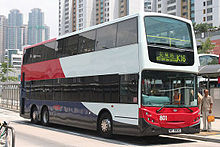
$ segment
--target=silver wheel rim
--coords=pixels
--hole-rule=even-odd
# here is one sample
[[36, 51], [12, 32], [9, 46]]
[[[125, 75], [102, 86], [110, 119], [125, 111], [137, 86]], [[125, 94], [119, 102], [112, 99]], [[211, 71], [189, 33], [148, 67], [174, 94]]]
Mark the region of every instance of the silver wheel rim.
[[33, 113], [33, 117], [32, 115], [33, 119], [33, 120], [37, 120], [38, 118], [38, 112], [35, 110]]
[[44, 111], [43, 120], [44, 123], [46, 124], [48, 121], [48, 112], [46, 111]]
[[101, 123], [101, 128], [102, 132], [107, 132], [111, 130], [111, 123], [109, 119], [103, 119]]

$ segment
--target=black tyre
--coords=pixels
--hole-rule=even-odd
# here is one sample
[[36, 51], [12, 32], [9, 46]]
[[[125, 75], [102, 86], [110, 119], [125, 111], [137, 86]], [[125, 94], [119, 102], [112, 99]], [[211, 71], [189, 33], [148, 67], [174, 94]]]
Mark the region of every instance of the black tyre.
[[39, 115], [38, 111], [36, 107], [33, 107], [33, 108], [31, 112], [31, 122], [37, 124], [39, 121]]
[[47, 108], [45, 106], [42, 111], [41, 120], [42, 125], [43, 125], [47, 126], [49, 123], [49, 112]]
[[112, 127], [113, 129], [112, 122], [112, 118], [110, 114], [105, 112], [106, 113], [101, 114], [101, 115], [98, 122], [98, 131], [100, 135], [106, 138], [108, 138], [112, 137]]

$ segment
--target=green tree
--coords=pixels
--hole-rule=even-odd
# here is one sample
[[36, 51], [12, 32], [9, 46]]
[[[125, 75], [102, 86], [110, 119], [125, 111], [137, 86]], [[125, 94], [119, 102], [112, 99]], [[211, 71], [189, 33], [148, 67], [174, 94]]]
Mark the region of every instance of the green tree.
[[198, 48], [198, 52], [199, 54], [204, 53], [208, 53], [212, 52], [215, 46], [214, 43], [213, 45], [210, 39], [210, 38], [208, 38], [204, 41], [206, 42], [198, 41], [201, 42], [201, 47]]
[[196, 33], [203, 33], [211, 31], [214, 31], [218, 28], [216, 27], [210, 26], [209, 24], [205, 23], [198, 24], [194, 23], [193, 22], [193, 26]]
[[[12, 68], [11, 70], [12, 66], [8, 66], [6, 62], [2, 62], [4, 63], [1, 63], [0, 80], [1, 82], [5, 82], [7, 79], [6, 74], [7, 76], [7, 72], [13, 72]], [[16, 79], [18, 78], [15, 77], [8, 77], [8, 80], [13, 81], [18, 81]]]

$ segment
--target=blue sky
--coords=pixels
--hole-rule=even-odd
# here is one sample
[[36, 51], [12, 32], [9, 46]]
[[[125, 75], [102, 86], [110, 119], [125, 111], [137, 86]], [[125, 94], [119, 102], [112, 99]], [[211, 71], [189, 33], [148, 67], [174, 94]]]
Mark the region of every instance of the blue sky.
[[27, 24], [28, 18], [28, 13], [34, 8], [38, 8], [42, 9], [42, 12], [44, 12], [45, 18], [45, 24], [49, 26], [50, 28], [50, 38], [52, 38], [57, 37], [58, 33], [58, 11], [59, 4], [58, 6], [59, 0], [0, 0], [0, 15], [5, 15], [7, 18], [11, 9], [19, 9], [22, 14], [23, 14], [24, 24]]

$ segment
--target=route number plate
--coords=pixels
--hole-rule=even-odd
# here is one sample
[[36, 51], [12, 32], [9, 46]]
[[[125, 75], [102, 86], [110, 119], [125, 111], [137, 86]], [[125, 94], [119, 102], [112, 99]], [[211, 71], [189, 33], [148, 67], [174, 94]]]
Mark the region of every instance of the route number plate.
[[171, 133], [181, 133], [181, 129], [169, 129], [168, 132]]

